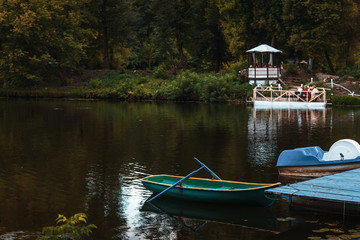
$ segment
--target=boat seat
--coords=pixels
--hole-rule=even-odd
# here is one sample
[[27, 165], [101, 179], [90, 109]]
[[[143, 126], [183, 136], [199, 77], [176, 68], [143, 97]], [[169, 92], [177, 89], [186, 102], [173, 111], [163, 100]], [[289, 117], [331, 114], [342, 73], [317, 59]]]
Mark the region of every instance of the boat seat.
[[338, 141], [333, 144], [328, 152], [324, 153], [323, 158], [322, 160], [326, 161], [343, 160], [347, 160], [354, 159], [358, 157], [360, 157], [360, 147], [359, 143], [351, 139], [343, 139]]

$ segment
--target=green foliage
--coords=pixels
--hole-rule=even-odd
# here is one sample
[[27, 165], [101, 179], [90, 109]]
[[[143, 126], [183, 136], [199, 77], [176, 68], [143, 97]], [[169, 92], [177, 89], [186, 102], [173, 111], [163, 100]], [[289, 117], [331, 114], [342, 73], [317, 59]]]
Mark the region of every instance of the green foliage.
[[[49, 0], [27, 1], [9, 0], [0, 2], [0, 86], [7, 88], [18, 88], [50, 83], [61, 80], [62, 85], [68, 84], [68, 79], [81, 69], [97, 68], [116, 69], [125, 72], [130, 69], [151, 69], [156, 66], [154, 73], [156, 78], [169, 79], [168, 69], [177, 74], [181, 70], [236, 73], [246, 68], [247, 50], [263, 42], [283, 50], [282, 58], [313, 59], [313, 69], [353, 75], [355, 79], [359, 79], [359, 72], [356, 68], [359, 63], [360, 45], [358, 40], [360, 35], [360, 19], [357, 0], [323, 1], [270, 0], [265, 2], [258, 0], [178, 0], [174, 1], [158, 0], [147, 1], [143, 0], [126, 1], [122, 0], [93, 0], [65, 1]], [[95, 89], [116, 86], [122, 80], [110, 77], [114, 82], [104, 81], [100, 83], [93, 82], [89, 85]], [[172, 89], [164, 83], [156, 93], [157, 97], [164, 96]], [[186, 93], [178, 92], [179, 99], [183, 98]], [[130, 89], [131, 93], [141, 93], [137, 90]], [[180, 82], [185, 81], [178, 77]]]
[[239, 61], [234, 63], [230, 63], [226, 65], [225, 70], [225, 71], [236, 75], [241, 71], [247, 68], [248, 67], [247, 62], [247, 60], [242, 60], [244, 61]]
[[299, 69], [297, 65], [293, 63], [289, 62], [285, 64], [284, 67], [286, 70], [286, 74], [291, 76], [296, 75], [298, 75], [299, 71]]
[[347, 95], [335, 95], [331, 97], [331, 101], [333, 105], [345, 105], [352, 106], [357, 105], [355, 106], [360, 106], [360, 97], [358, 97]]
[[205, 82], [204, 80], [203, 89], [203, 99], [208, 102], [225, 102], [229, 100], [229, 95], [228, 97], [229, 91], [229, 85], [224, 77], [220, 78], [218, 78], [214, 76], [208, 76]]
[[92, 79], [91, 79], [89, 83], [89, 87], [95, 89], [100, 88], [101, 84], [102, 86], [102, 81], [100, 79], [96, 78]]
[[62, 239], [67, 240], [72, 240], [81, 239], [85, 236], [89, 236], [92, 232], [92, 230], [97, 228], [97, 226], [93, 224], [87, 224], [87, 215], [83, 213], [78, 213], [68, 219], [63, 215], [59, 214], [57, 218], [57, 223], [56, 221], [57, 226], [44, 227], [42, 231], [43, 236], [39, 237], [38, 240], [60, 240]]
[[186, 71], [172, 79], [164, 80], [159, 79], [134, 73], [122, 73], [119, 71], [110, 71], [103, 75], [90, 80], [89, 84], [83, 86], [72, 90], [57, 90], [44, 88], [30, 91], [10, 89], [0, 89], [0, 96], [9, 97], [53, 97], [86, 98], [114, 99], [127, 100], [165, 100], [188, 101], [223, 102], [234, 101], [243, 101], [252, 94], [252, 85], [246, 83], [242, 84], [241, 79], [235, 74], [208, 74]]
[[169, 77], [167, 65], [164, 63], [162, 63], [154, 69], [154, 75], [156, 78], [167, 79]]
[[187, 71], [186, 71], [181, 74], [177, 76], [173, 82], [174, 86], [174, 90], [172, 98], [175, 100], [188, 101], [199, 101], [201, 97], [201, 77], [200, 75], [193, 72]]
[[354, 67], [353, 69], [349, 70], [344, 69], [344, 70], [339, 73], [342, 76], [347, 76], [349, 79], [349, 76], [351, 76], [355, 79], [360, 80], [360, 67], [358, 66]]
[[253, 86], [247, 83], [243, 83], [245, 84], [233, 84], [232, 89], [231, 87], [231, 92], [230, 97], [231, 95], [231, 100], [244, 100], [252, 96], [253, 88]]
[[[343, 62], [350, 54], [351, 47], [354, 46], [351, 39], [358, 38], [358, 33], [355, 33], [355, 28], [359, 29], [359, 15], [355, 1], [344, 0], [338, 1], [305, 1], [283, 0], [283, 17], [286, 31], [288, 32], [288, 43], [298, 55], [313, 57], [319, 63], [324, 62], [328, 65], [327, 69], [334, 72], [337, 64], [334, 64], [334, 61]], [[351, 21], [356, 24], [350, 24]]]
[[52, 74], [55, 68], [57, 73], [62, 72], [71, 72], [81, 60], [85, 53], [87, 30], [81, 26], [84, 20], [83, 16], [80, 12], [85, 0], [81, 1], [58, 1], [54, 0], [28, 1], [21, 2], [12, 0], [1, 3], [0, 8], [1, 13], [0, 22], [1, 27], [0, 46], [0, 78], [4, 87], [21, 87], [34, 85], [46, 79], [45, 76]]

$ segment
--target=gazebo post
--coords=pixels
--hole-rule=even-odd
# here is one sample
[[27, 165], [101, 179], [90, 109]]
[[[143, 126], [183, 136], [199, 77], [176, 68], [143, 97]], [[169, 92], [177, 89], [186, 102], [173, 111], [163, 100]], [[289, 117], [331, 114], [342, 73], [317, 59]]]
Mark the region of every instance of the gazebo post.
[[254, 59], [253, 58], [254, 62], [254, 82], [256, 86], [257, 84], [257, 80], [255, 79], [257, 79], [256, 77], [257, 73], [256, 75], [257, 72], [256, 71], [258, 62], [257, 64], [257, 58], [256, 53], [253, 53]]

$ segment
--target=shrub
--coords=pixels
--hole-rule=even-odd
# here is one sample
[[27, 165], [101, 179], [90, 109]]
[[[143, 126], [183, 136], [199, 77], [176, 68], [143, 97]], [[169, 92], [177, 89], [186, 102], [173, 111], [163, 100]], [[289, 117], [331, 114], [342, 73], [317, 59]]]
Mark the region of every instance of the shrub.
[[93, 79], [91, 79], [89, 83], [89, 87], [93, 89], [95, 89], [100, 88], [102, 84], [102, 80], [101, 80], [97, 78]]
[[331, 100], [334, 105], [359, 105], [360, 107], [360, 97], [357, 97], [349, 95], [335, 95], [331, 97]]
[[284, 67], [286, 70], [286, 74], [289, 75], [298, 75], [299, 69], [297, 65], [293, 63], [289, 62], [285, 64]]
[[81, 239], [84, 235], [88, 236], [92, 233], [92, 229], [96, 229], [98, 227], [93, 224], [86, 225], [87, 223], [87, 215], [84, 213], [78, 213], [68, 219], [63, 215], [59, 214], [57, 219], [57, 226], [44, 227], [42, 231], [43, 236], [39, 237], [38, 240], [58, 240], [62, 239], [66, 240], [70, 240]]
[[228, 97], [229, 89], [229, 85], [224, 78], [218, 78], [210, 76], [208, 76], [205, 80], [203, 86], [203, 100], [210, 102], [225, 102], [229, 100], [229, 95]]
[[352, 80], [350, 81], [356, 80], [360, 80], [360, 67], [358, 66], [353, 67], [355, 68], [349, 69], [343, 69], [338, 71], [339, 76], [341, 76], [340, 80]]
[[191, 101], [194, 100], [200, 100], [201, 94], [201, 76], [198, 74], [193, 72], [187, 71], [186, 71], [181, 74], [177, 76], [173, 82], [174, 84], [173, 100]]
[[173, 83], [173, 82], [168, 81], [170, 82], [163, 82], [163, 83], [158, 85], [158, 86], [154, 91], [152, 95], [154, 99], [159, 100], [167, 100], [174, 99], [172, 96], [175, 91], [175, 87]]
[[231, 100], [244, 100], [252, 96], [253, 90], [253, 86], [247, 83], [243, 83], [245, 84], [235, 84], [229, 89], [231, 90], [230, 94]]
[[239, 71], [241, 71], [248, 68], [248, 66], [247, 59], [244, 60], [239, 62], [238, 62], [227, 64], [225, 67], [225, 72], [235, 74], [235, 75], [239, 73]]
[[163, 63], [159, 65], [154, 69], [154, 77], [163, 79], [167, 79], [169, 77], [168, 72], [168, 71], [167, 67], [165, 63]]

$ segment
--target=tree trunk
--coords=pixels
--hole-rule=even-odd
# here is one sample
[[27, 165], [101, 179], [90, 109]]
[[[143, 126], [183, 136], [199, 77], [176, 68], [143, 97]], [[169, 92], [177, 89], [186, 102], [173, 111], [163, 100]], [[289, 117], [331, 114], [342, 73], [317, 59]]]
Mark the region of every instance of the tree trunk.
[[328, 53], [326, 49], [325, 48], [324, 52], [326, 59], [328, 63], [328, 65], [332, 74], [335, 75], [336, 75], [336, 73], [330, 58]]
[[177, 49], [178, 47], [179, 57], [180, 62], [179, 64], [180, 68], [186, 68], [186, 60], [185, 55], [183, 49], [183, 45], [180, 41], [177, 45], [178, 46]]
[[105, 0], [103, 0], [102, 9], [101, 15], [102, 15], [103, 34], [104, 42], [104, 47], [103, 52], [104, 50], [103, 67], [105, 69], [110, 69], [109, 49], [108, 28], [107, 23], [106, 9], [107, 1]]
[[274, 47], [275, 41], [275, 34], [274, 33], [272, 34], [271, 47]]
[[215, 73], [218, 73], [220, 69], [221, 61], [219, 56], [216, 57], [215, 66]]
[[309, 57], [308, 64], [308, 70], [311, 71], [312, 71], [313, 62], [313, 58], [311, 57]]
[[349, 41], [347, 41], [346, 50], [346, 56], [345, 63], [346, 69], [349, 65], [350, 51], [350, 45]]

